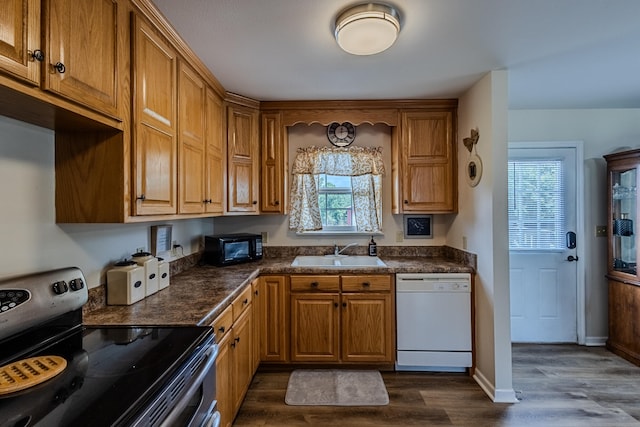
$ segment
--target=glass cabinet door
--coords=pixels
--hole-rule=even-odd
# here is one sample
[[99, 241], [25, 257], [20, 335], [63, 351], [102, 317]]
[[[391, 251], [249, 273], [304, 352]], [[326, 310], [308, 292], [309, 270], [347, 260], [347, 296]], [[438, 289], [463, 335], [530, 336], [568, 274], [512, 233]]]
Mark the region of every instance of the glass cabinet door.
[[637, 170], [634, 168], [624, 169], [611, 171], [611, 187], [612, 241], [612, 270], [633, 275], [637, 274], [636, 268], [637, 258], [635, 231], [637, 216], [636, 188], [637, 180]]

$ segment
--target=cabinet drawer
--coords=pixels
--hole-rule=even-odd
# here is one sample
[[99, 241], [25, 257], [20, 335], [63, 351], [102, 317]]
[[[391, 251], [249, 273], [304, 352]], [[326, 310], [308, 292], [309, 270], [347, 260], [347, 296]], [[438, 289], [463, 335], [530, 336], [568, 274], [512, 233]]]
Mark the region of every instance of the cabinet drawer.
[[391, 276], [387, 275], [359, 275], [355, 276], [342, 276], [342, 292], [364, 292], [368, 291], [383, 292], [389, 292], [391, 289]]
[[248, 285], [236, 299], [232, 302], [233, 312], [233, 321], [235, 322], [246, 309], [252, 301], [252, 286]]
[[318, 291], [340, 291], [340, 280], [339, 276], [332, 276], [314, 275], [312, 276], [291, 276], [290, 280], [292, 292], [311, 291], [315, 290]]
[[233, 324], [233, 314], [232, 307], [230, 304], [212, 323], [211, 325], [215, 334], [216, 342], [220, 343], [223, 338], [231, 328]]

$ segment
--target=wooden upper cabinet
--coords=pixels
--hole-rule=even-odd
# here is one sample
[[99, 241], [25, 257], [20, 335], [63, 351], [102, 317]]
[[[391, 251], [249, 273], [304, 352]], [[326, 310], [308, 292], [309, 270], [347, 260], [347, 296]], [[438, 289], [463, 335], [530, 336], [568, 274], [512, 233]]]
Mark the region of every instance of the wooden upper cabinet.
[[40, 40], [40, 0], [3, 0], [0, 4], [0, 70], [33, 84], [38, 85], [40, 77], [40, 63], [32, 58], [32, 53], [37, 50], [43, 50]]
[[179, 213], [203, 213], [205, 204], [205, 105], [206, 87], [201, 77], [181, 60], [179, 69], [178, 90], [178, 125], [179, 165], [178, 169], [179, 177]]
[[176, 80], [177, 54], [163, 38], [154, 32], [153, 28], [140, 18], [135, 17], [134, 22], [133, 80], [134, 84], [133, 135], [134, 156], [133, 173], [135, 181], [133, 208], [133, 215], [172, 214], [177, 213], [177, 168], [176, 106], [177, 102]]
[[205, 175], [206, 179], [205, 186], [205, 213], [223, 214], [224, 208], [226, 181], [226, 159], [225, 116], [223, 100], [211, 89], [207, 87], [206, 96], [205, 124], [206, 128], [206, 156]]
[[96, 0], [88, 1], [66, 0], [45, 0], [46, 52], [44, 78], [44, 89], [55, 93], [80, 104], [114, 117], [118, 117], [118, 68], [119, 54], [126, 54], [119, 50], [119, 23], [118, 2], [114, 0]]
[[287, 162], [284, 137], [281, 122], [281, 113], [263, 113], [261, 117], [261, 189], [260, 201], [262, 213], [271, 213], [282, 214], [286, 213], [285, 192], [287, 175], [284, 166]]
[[227, 211], [231, 213], [258, 213], [259, 209], [258, 201], [259, 195], [259, 154], [258, 131], [258, 110], [240, 105], [230, 104], [227, 109], [228, 129], [227, 140], [228, 148], [228, 204]]
[[401, 115], [400, 141], [397, 145], [399, 166], [398, 177], [401, 189], [398, 195], [397, 208], [400, 213], [446, 213], [457, 212], [456, 161], [454, 139], [454, 115], [452, 111], [403, 111]]

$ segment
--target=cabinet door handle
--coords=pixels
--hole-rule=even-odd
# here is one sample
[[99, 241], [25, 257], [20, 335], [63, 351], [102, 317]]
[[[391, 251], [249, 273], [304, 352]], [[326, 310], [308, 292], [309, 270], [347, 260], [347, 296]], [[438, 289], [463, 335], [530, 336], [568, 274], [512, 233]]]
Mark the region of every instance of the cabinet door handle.
[[253, 203], [251, 204], [256, 205], [257, 203], [257, 201], [255, 200], [251, 202]]
[[336, 307], [336, 308], [340, 305], [337, 303], [338, 302], [334, 303], [334, 307]]
[[342, 307], [346, 308], [347, 307], [347, 303], [345, 302], [343, 302], [342, 305]]
[[243, 301], [243, 305], [249, 304], [248, 303], [248, 299], [246, 299]]
[[408, 204], [408, 200], [405, 199], [404, 202], [404, 204]]
[[42, 62], [44, 59], [44, 54], [42, 50], [38, 49], [36, 49], [31, 53], [31, 57], [35, 60], [39, 62]]
[[60, 62], [58, 62], [52, 66], [58, 72], [61, 74], [63, 74], [66, 72], [66, 68], [64, 64]]
[[274, 202], [275, 205], [279, 205], [279, 201], [277, 200], [275, 201]]
[[140, 196], [135, 199], [138, 200], [144, 201], [146, 198], [144, 194], [140, 195]]
[[234, 341], [236, 342], [236, 343], [240, 341], [240, 337], [236, 337]]

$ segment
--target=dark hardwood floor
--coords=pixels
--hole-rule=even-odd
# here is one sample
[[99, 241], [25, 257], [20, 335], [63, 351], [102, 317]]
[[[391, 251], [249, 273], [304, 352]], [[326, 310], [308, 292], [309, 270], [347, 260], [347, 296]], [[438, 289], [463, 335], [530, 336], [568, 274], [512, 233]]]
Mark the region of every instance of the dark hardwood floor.
[[289, 373], [261, 371], [256, 375], [233, 426], [300, 426], [304, 425], [327, 426], [499, 426], [518, 427], [522, 426], [567, 427], [587, 426], [610, 427], [640, 426], [640, 369], [600, 347], [585, 347], [574, 345], [513, 345], [513, 384], [520, 402], [515, 404], [494, 404], [471, 377], [461, 374], [384, 372], [383, 376], [390, 398], [390, 405], [375, 407], [344, 407], [288, 406], [284, 402]]

